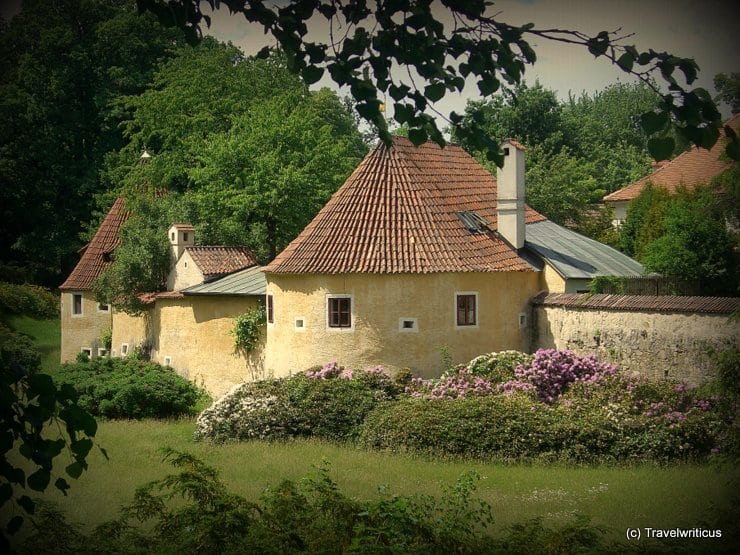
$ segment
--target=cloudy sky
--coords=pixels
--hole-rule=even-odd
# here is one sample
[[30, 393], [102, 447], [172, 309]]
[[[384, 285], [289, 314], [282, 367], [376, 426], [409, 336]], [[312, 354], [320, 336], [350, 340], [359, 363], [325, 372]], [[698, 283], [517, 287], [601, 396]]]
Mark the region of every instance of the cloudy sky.
[[[735, 0], [500, 0], [495, 3], [490, 13], [500, 12], [499, 19], [514, 24], [534, 23], [538, 28], [559, 28], [572, 29], [594, 34], [602, 30], [611, 31], [621, 27], [623, 32], [635, 34], [628, 41], [641, 49], [652, 48], [657, 51], [667, 51], [678, 56], [695, 58], [700, 68], [699, 81], [695, 84], [714, 92], [712, 81], [714, 75], [720, 72], [740, 71], [740, 19]], [[561, 98], [567, 98], [569, 91], [575, 94], [585, 91], [590, 93], [618, 80], [629, 79], [605, 59], [595, 60], [585, 49], [538, 40], [531, 40], [539, 59], [536, 64], [528, 67], [525, 77], [529, 83], [538, 78], [544, 86], [556, 90]], [[256, 53], [261, 47], [272, 42], [260, 29], [250, 26], [242, 17], [229, 15], [226, 10], [215, 13], [212, 27], [207, 32], [239, 46], [248, 54]], [[463, 111], [467, 97], [448, 95], [438, 107], [443, 111]], [[17, 10], [21, 0], [0, 0], [0, 13], [6, 17]], [[319, 84], [331, 84], [326, 77]], [[316, 32], [319, 36], [323, 30], [320, 26]]]
[[[700, 68], [700, 77], [695, 86], [705, 87], [713, 94], [712, 76], [720, 72], [740, 71], [740, 19], [737, 15], [736, 2], [718, 0], [553, 0], [498, 0], [490, 13], [499, 13], [498, 19], [514, 24], [534, 23], [537, 28], [558, 28], [578, 30], [591, 34], [621, 28], [622, 32], [635, 34], [626, 42], [640, 49], [651, 48], [659, 52], [666, 51], [678, 56], [695, 58]], [[532, 38], [531, 43], [538, 56], [537, 64], [527, 68], [525, 77], [529, 83], [537, 79], [546, 87], [556, 90], [561, 98], [567, 98], [568, 93], [594, 92], [616, 81], [630, 79], [605, 59], [594, 59], [585, 49]], [[227, 12], [217, 12], [209, 33], [239, 46], [249, 55], [271, 41], [262, 32], [261, 28], [250, 27], [242, 17], [230, 17]], [[441, 111], [463, 111], [467, 97], [447, 96], [440, 105]], [[330, 84], [326, 78], [319, 84]]]

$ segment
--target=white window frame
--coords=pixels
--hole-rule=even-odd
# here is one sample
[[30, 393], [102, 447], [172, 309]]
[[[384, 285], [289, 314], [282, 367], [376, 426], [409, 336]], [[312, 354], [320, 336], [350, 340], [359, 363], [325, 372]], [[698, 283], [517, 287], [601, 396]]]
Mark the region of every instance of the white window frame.
[[[354, 297], [352, 294], [327, 294], [325, 298], [324, 308], [325, 316], [325, 323], [327, 331], [341, 333], [353, 332], [355, 329], [355, 325], [356, 319]], [[350, 299], [350, 327], [336, 327], [330, 326], [329, 308], [331, 299]]]
[[[480, 323], [480, 297], [478, 291], [456, 291], [453, 298], [453, 321], [455, 330], [479, 329]], [[469, 325], [458, 325], [457, 310], [459, 296], [470, 296], [471, 294], [475, 299], [475, 324]]]
[[[84, 295], [81, 293], [71, 293], [71, 318], [79, 318], [84, 317]], [[78, 313], [75, 312], [75, 297], [79, 297], [80, 299], [80, 312]]]
[[[294, 318], [294, 330], [298, 332], [304, 332], [306, 329], [307, 324], [306, 323], [306, 318], [302, 316], [298, 316]], [[300, 327], [298, 324], [300, 321], [302, 324]]]
[[121, 351], [121, 358], [123, 358], [127, 356], [129, 352], [129, 344], [127, 343], [122, 343], [120, 353]]
[[[414, 317], [400, 317], [399, 320], [399, 333], [418, 333], [419, 329], [418, 328], [418, 318]], [[405, 327], [404, 324], [406, 322], [412, 322], [412, 327]]]
[[81, 353], [84, 353], [88, 355], [88, 358], [92, 358], [92, 353], [93, 349], [90, 347], [82, 347], [80, 350]]
[[97, 356], [100, 357], [104, 357], [108, 355], [108, 349], [104, 348], [105, 347], [101, 347], [97, 349]]
[[163, 357], [163, 365], [166, 366], [172, 366], [172, 357], [168, 355]]
[[[105, 303], [97, 302], [97, 312], [99, 313], [103, 313], [107, 314], [110, 313], [110, 304]], [[105, 309], [101, 309], [101, 305], [105, 306], [106, 308]]]

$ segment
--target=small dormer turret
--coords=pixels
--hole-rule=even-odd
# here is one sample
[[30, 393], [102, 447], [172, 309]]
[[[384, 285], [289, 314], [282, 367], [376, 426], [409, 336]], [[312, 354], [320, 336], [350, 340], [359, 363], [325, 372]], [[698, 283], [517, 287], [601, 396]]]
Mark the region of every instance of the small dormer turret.
[[187, 247], [194, 246], [195, 231], [193, 226], [189, 224], [174, 224], [168, 229], [168, 234], [171, 247], [172, 257], [175, 262], [181, 257]]

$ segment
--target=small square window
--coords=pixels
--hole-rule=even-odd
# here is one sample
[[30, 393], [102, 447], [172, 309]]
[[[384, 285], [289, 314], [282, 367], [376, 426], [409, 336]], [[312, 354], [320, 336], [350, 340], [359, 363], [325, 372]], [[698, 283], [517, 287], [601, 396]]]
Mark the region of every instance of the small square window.
[[303, 317], [297, 317], [294, 322], [294, 326], [296, 330], [301, 331], [305, 330], [305, 318]]
[[82, 294], [76, 293], [72, 295], [72, 316], [81, 316], [83, 313], [83, 298]]
[[417, 318], [404, 317], [399, 319], [399, 332], [414, 332], [418, 331], [418, 322]]
[[462, 293], [460, 294], [456, 294], [456, 325], [460, 327], [473, 327], [477, 326], [477, 293]]
[[172, 364], [172, 360], [171, 356], [165, 356], [164, 359], [164, 366], [171, 366]]
[[83, 348], [82, 347], [81, 352], [87, 355], [88, 357], [92, 357], [92, 348]]
[[98, 312], [104, 313], [108, 313], [110, 310], [110, 305], [109, 305], [105, 303], [98, 303]]
[[104, 357], [108, 355], [108, 350], [104, 348], [98, 348], [98, 356], [100, 357]]
[[352, 327], [351, 304], [351, 297], [330, 297], [328, 300], [328, 326], [331, 328], [347, 329]]

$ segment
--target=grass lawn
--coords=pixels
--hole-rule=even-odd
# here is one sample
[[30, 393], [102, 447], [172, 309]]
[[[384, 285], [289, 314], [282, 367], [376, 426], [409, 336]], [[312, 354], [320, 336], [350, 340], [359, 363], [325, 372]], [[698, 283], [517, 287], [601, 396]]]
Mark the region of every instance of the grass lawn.
[[482, 477], [476, 494], [492, 505], [496, 529], [531, 518], [542, 517], [549, 523], [567, 522], [576, 514], [589, 515], [594, 524], [607, 528], [615, 540], [623, 539], [627, 527], [694, 528], [707, 521], [715, 521], [718, 513], [732, 515], [732, 495], [737, 489], [738, 471], [728, 466], [697, 465], [614, 467], [583, 467], [485, 464], [477, 462], [444, 462], [403, 455], [371, 452], [314, 441], [279, 443], [250, 442], [221, 445], [193, 442], [194, 421], [190, 420], [164, 421], [103, 421], [96, 440], [110, 454], [107, 462], [97, 450], [89, 456], [90, 470], [74, 482], [67, 498], [55, 492], [47, 497], [58, 502], [72, 521], [84, 524], [86, 528], [115, 517], [120, 506], [130, 501], [137, 486], [171, 472], [172, 468], [162, 462], [158, 449], [163, 446], [191, 452], [219, 470], [223, 480], [231, 491], [256, 501], [265, 486], [276, 485], [283, 479], [300, 479], [324, 460], [331, 462], [331, 474], [344, 493], [359, 499], [373, 499], [380, 485], [387, 485], [391, 493], [405, 494], [424, 493], [439, 495], [445, 485], [450, 485], [466, 470], [475, 469]]

